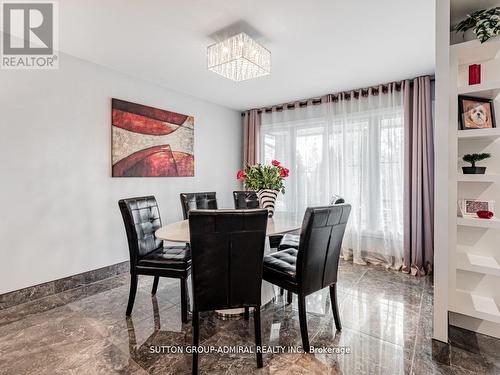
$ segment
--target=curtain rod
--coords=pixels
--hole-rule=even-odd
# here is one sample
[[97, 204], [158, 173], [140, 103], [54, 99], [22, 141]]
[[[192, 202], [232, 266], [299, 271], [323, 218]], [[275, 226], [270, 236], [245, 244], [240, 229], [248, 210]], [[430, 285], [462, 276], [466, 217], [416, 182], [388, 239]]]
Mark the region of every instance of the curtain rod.
[[[308, 105], [317, 105], [325, 102], [332, 101], [334, 102], [338, 100], [338, 97], [342, 95], [346, 96], [349, 101], [352, 92], [355, 99], [359, 98], [359, 93], [363, 96], [367, 96], [369, 90], [375, 90], [376, 94], [381, 86], [384, 93], [388, 90], [390, 85], [395, 85], [395, 90], [400, 91], [402, 81], [399, 81], [362, 88], [344, 91], [338, 93], [330, 94], [318, 97], [300, 100], [293, 102], [285, 103], [272, 106], [268, 106], [257, 109], [257, 113], [267, 112], [266, 113], [272, 112], [272, 110], [282, 111], [284, 109], [290, 109], [298, 107], [300, 108], [305, 107]], [[430, 78], [431, 82], [435, 81], [435, 77], [433, 74]], [[240, 116], [244, 116], [247, 111], [243, 111]], [[411, 85], [413, 85], [413, 81], [409, 80]]]

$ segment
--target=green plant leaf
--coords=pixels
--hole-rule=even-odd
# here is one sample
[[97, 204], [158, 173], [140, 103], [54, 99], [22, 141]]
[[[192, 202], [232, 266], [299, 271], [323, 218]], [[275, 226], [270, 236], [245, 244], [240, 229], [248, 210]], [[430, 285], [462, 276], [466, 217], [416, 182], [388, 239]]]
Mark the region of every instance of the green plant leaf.
[[466, 162], [471, 163], [474, 168], [475, 164], [475, 163], [480, 161], [491, 157], [491, 154], [487, 153], [474, 153], [472, 154], [465, 154], [462, 158], [462, 160]]
[[466, 19], [457, 24], [453, 29], [457, 32], [465, 32], [471, 28], [479, 40], [483, 43], [492, 38], [500, 35], [500, 7], [495, 7], [490, 9], [485, 9], [474, 12], [468, 15]]

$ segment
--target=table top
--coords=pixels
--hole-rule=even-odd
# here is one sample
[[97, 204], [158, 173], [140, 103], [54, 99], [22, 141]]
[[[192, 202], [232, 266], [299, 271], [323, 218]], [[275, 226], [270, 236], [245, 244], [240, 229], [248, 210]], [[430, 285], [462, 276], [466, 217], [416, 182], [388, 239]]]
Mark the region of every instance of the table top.
[[[300, 229], [302, 223], [303, 215], [299, 215], [294, 213], [281, 213], [277, 212], [273, 218], [268, 218], [267, 231], [267, 236], [294, 231]], [[155, 232], [157, 238], [168, 241], [175, 242], [181, 242], [190, 243], [189, 223], [188, 220], [183, 220], [166, 225], [162, 227]]]

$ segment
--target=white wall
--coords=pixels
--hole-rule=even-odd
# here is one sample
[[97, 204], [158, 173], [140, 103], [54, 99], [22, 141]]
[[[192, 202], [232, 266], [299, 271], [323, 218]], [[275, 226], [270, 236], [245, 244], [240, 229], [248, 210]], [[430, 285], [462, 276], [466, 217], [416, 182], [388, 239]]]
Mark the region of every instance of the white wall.
[[[164, 224], [181, 219], [179, 193], [185, 191], [216, 191], [220, 207], [232, 207], [232, 190], [239, 187], [234, 175], [241, 164], [241, 117], [237, 112], [139, 80], [91, 63], [61, 54], [60, 69], [56, 71], [0, 71], [0, 217], [0, 294], [25, 287], [128, 260], [126, 237], [117, 203], [120, 198], [152, 194], [158, 198]], [[110, 122], [112, 97], [195, 116], [195, 178], [111, 178], [111, 127]]]
[[449, 190], [452, 179], [456, 177], [456, 168], [450, 166], [450, 156], [453, 152], [450, 142], [452, 132], [456, 132], [456, 128], [449, 127], [450, 119], [450, 103], [449, 99], [450, 91], [449, 53], [450, 23], [450, 0], [438, 0], [436, 4], [436, 46], [435, 123], [434, 133], [435, 151], [435, 167], [434, 248], [434, 287], [433, 338], [442, 342], [448, 342], [449, 275], [450, 274], [449, 251], [454, 245], [450, 239], [450, 233], [456, 229], [456, 208], [454, 212], [450, 207], [457, 207], [450, 203], [457, 200]]

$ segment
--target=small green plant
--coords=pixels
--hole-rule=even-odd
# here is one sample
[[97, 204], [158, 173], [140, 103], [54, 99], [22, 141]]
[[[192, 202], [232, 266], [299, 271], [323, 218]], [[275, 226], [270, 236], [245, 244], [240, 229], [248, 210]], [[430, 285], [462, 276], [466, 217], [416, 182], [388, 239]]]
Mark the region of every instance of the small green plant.
[[483, 43], [492, 38], [500, 35], [500, 7], [495, 7], [493, 8], [476, 11], [468, 15], [466, 19], [457, 24], [454, 29], [457, 32], [465, 32], [470, 29], [472, 29], [477, 38]]
[[475, 153], [473, 154], [467, 154], [462, 157], [463, 161], [470, 163], [473, 168], [475, 167], [475, 163], [491, 157], [492, 156], [488, 153]]
[[279, 161], [273, 160], [271, 165], [264, 165], [260, 164], [252, 165], [247, 165], [244, 170], [237, 171], [237, 179], [243, 182], [247, 189], [255, 191], [258, 191], [262, 189], [269, 189], [278, 191], [284, 194], [285, 190], [283, 179], [289, 177], [289, 170], [281, 165]]

